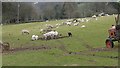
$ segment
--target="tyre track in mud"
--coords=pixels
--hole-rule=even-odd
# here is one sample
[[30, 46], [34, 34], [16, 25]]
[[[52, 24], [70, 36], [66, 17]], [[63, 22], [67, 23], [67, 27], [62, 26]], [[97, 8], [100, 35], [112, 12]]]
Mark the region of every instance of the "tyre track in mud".
[[12, 48], [8, 51], [4, 51], [1, 53], [5, 54], [8, 53], [6, 54], [10, 53], [14, 53], [22, 51], [26, 51], [39, 50], [49, 50], [53, 48], [51, 47], [46, 45], [43, 45], [39, 46], [31, 46], [27, 47], [29, 46], [25, 47], [22, 47]]
[[[104, 56], [93, 54], [85, 54], [86, 52], [90, 53], [88, 52], [105, 52], [114, 51], [118, 52], [118, 49], [117, 48], [113, 49], [103, 48], [104, 47], [98, 48], [94, 48], [89, 45], [85, 43], [83, 44], [87, 45], [84, 47], [88, 48], [88, 50], [84, 50], [80, 52], [71, 52], [66, 49], [64, 43], [59, 40], [56, 41], [59, 42], [61, 45], [60, 49], [66, 52], [68, 54], [63, 55], [65, 56], [78, 55], [80, 55], [90, 56], [97, 57], [106, 58], [117, 59], [115, 60], [120, 59], [120, 57], [116, 56]], [[81, 40], [83, 41], [82, 38]], [[84, 42], [85, 42], [85, 41], [84, 40]]]
[[[116, 59], [120, 59], [120, 57], [116, 56], [104, 56], [93, 54], [89, 54], [91, 52], [106, 52], [107, 50], [107, 52], [111, 51], [115, 51], [118, 52], [118, 48], [111, 49], [105, 48], [94, 48], [89, 45], [87, 44], [85, 44], [89, 46], [87, 46], [85, 47], [89, 49], [88, 50], [84, 50], [79, 52], [72, 52], [67, 50], [64, 43], [58, 39], [58, 40], [55, 41], [60, 43], [60, 45], [58, 46], [52, 47], [45, 45], [35, 46], [27, 47], [13, 48], [8, 51], [4, 51], [1, 53], [5, 54], [8, 53], [6, 54], [10, 53], [9, 54], [21, 51], [28, 51], [32, 50], [30, 51], [34, 50], [32, 51], [37, 50], [50, 50], [54, 48], [56, 48], [62, 50], [65, 54], [62, 56], [67, 56], [76, 55], [80, 55], [91, 56], [96, 57], [107, 58]], [[87, 52], [88, 54], [85, 53]]]

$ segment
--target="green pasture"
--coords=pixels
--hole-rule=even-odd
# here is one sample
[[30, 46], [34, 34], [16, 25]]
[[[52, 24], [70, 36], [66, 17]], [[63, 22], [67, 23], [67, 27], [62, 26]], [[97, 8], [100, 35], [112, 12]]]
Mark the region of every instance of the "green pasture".
[[[49, 40], [47, 41], [43, 40], [31, 41], [31, 37], [33, 34], [38, 35], [42, 38], [42, 34], [40, 33], [40, 29], [46, 28], [45, 27], [46, 24], [50, 24], [55, 25], [55, 24], [64, 22], [67, 20], [63, 20], [44, 22], [37, 22], [21, 24], [5, 25], [2, 26], [2, 40], [10, 43], [11, 48], [16, 48], [34, 46], [39, 46], [46, 45], [52, 47], [64, 47], [64, 49], [57, 48], [53, 48], [49, 50], [30, 50], [15, 52], [16, 53], [3, 54], [2, 59], [3, 66], [68, 66], [76, 65], [81, 66], [117, 66], [118, 64], [118, 59], [109, 58], [103, 57], [99, 57], [102, 56], [118, 56], [118, 52], [113, 50], [109, 51], [93, 52], [89, 52], [85, 53], [86, 55], [78, 54], [73, 54], [68, 55], [68, 54], [65, 50], [69, 51], [70, 52], [77, 52], [90, 50], [90, 48], [85, 46], [89, 46], [93, 48], [105, 48], [105, 41], [108, 36], [108, 29], [112, 26], [110, 25], [115, 24], [114, 17], [115, 16], [110, 16], [106, 17], [99, 17], [98, 20], [92, 19], [88, 22], [82, 23], [78, 26], [66, 26], [68, 25], [61, 26], [58, 28], [53, 28], [56, 30], [61, 34], [64, 36], [66, 36], [68, 31], [71, 31], [73, 35], [74, 36], [67, 38], [69, 37], [58, 39]], [[22, 35], [21, 32], [22, 29], [26, 29], [30, 31], [30, 34], [28, 35]], [[98, 56], [94, 56], [88, 55], [86, 54], [93, 54], [100, 55]], [[86, 26], [85, 28], [81, 28], [81, 26], [84, 24]], [[116, 43], [116, 46], [118, 46], [118, 43]]]

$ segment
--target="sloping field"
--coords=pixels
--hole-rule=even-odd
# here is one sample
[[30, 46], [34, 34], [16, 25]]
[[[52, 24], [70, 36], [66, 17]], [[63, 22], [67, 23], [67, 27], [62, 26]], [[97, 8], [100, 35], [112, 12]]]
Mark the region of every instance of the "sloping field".
[[[3, 41], [9, 42], [11, 47], [11, 50], [8, 52], [4, 52], [3, 55], [3, 66], [118, 66], [118, 43], [116, 43], [116, 46], [112, 49], [107, 49], [105, 46], [105, 41], [108, 36], [108, 32], [107, 30], [112, 26], [110, 25], [115, 24], [114, 17], [115, 16], [109, 16], [107, 17], [101, 17], [97, 19], [99, 20], [92, 19], [88, 22], [82, 23], [78, 26], [66, 26], [68, 25], [61, 26], [58, 28], [53, 28], [56, 30], [61, 34], [64, 36], [67, 36], [67, 32], [70, 31], [71, 31], [73, 35], [72, 37], [68, 37], [57, 39], [49, 40], [47, 41], [43, 40], [31, 41], [31, 36], [34, 34], [36, 34], [40, 36], [41, 38], [42, 34], [40, 33], [40, 29], [45, 28], [46, 23], [47, 24], [51, 24], [54, 25], [58, 23], [61, 23], [67, 20], [63, 20], [44, 22], [39, 22], [23, 24], [9, 25], [4, 25], [2, 28], [2, 35]], [[22, 29], [26, 29], [30, 31], [30, 34], [28, 35], [22, 35], [21, 32]], [[86, 26], [85, 28], [81, 28], [81, 26], [84, 24]]]

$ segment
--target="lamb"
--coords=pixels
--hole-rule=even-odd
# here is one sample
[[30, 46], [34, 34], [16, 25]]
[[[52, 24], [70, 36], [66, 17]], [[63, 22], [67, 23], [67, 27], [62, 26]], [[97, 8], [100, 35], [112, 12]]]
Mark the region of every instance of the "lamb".
[[40, 33], [44, 33], [44, 29], [40, 29]]
[[74, 26], [78, 26], [79, 24], [80, 23], [75, 23]]
[[56, 24], [56, 26], [60, 26], [60, 24]]
[[96, 15], [93, 15], [92, 18], [96, 18]]
[[58, 34], [60, 34], [56, 31], [54, 31], [54, 37], [55, 39], [58, 38]]
[[32, 40], [36, 40], [35, 35], [32, 35], [32, 39], [31, 37]]
[[96, 19], [94, 20], [98, 20], [96, 15], [94, 15], [91, 17]]
[[38, 36], [36, 35], [32, 35], [32, 39], [31, 37], [32, 41], [37, 40], [38, 40]]
[[22, 29], [22, 34], [29, 34], [30, 32], [29, 31], [24, 29], [23, 31]]
[[41, 32], [43, 32], [43, 29], [40, 29]]
[[37, 41], [39, 38], [39, 36], [37, 35], [35, 37]]
[[49, 25], [51, 24], [47, 25], [47, 29], [49, 29], [53, 28], [53, 25]]
[[86, 18], [85, 17], [85, 21], [88, 22], [90, 20]]
[[81, 28], [85, 28], [87, 26], [83, 25], [82, 24]]
[[101, 13], [97, 16], [102, 17], [104, 16], [104, 13]]
[[46, 22], [49, 22], [49, 20], [46, 20]]
[[52, 37], [51, 36], [49, 33], [45, 33], [44, 35], [43, 33], [43, 36], [45, 39], [46, 40]]
[[109, 16], [109, 14], [105, 14], [105, 16]]
[[81, 22], [84, 22], [84, 19], [81, 19]]
[[72, 22], [68, 21], [70, 22], [66, 22], [67, 25], [71, 26]]

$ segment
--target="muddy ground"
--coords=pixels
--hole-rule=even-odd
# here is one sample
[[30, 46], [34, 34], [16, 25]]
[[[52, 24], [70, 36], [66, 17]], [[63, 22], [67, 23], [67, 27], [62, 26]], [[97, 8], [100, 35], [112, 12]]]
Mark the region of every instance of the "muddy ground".
[[[82, 55], [89, 56], [99, 57], [106, 58], [116, 59], [120, 59], [120, 57], [116, 56], [110, 56], [112, 55], [107, 56], [103, 56], [97, 55], [93, 53], [94, 54], [90, 54], [90, 52], [106, 52], [113, 51], [118, 52], [118, 48], [120, 47], [116, 46], [113, 48], [108, 48], [110, 49], [106, 48], [92, 48], [92, 47], [87, 50], [85, 50], [78, 52], [72, 52], [67, 50], [64, 45], [56, 46], [52, 47], [52, 46], [45, 45], [41, 45], [39, 46], [31, 46], [27, 47], [29, 46], [25, 47], [13, 48], [12, 48], [8, 51], [3, 51], [2, 54], [4, 55], [11, 54], [22, 51], [30, 51], [43, 50], [50, 50], [56, 48], [61, 50], [64, 51], [65, 55], [64, 53], [63, 56], [78, 55]], [[90, 46], [86, 45], [89, 46], [85, 48], [87, 48]], [[79, 59], [79, 58], [78, 57], [78, 59]]]

